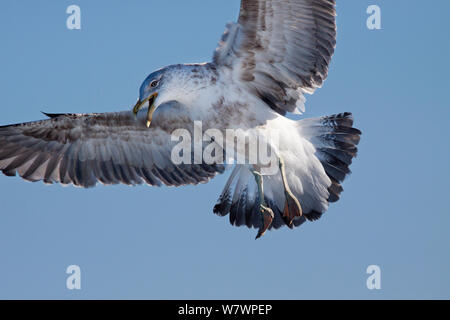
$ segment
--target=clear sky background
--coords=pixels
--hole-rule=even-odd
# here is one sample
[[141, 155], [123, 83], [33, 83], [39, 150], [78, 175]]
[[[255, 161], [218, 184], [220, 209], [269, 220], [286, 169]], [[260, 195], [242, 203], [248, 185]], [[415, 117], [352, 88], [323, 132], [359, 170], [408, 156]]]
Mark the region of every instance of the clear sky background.
[[[267, 233], [262, 239], [254, 241], [256, 230], [232, 227], [226, 218], [215, 216], [211, 210], [230, 172], [205, 185], [177, 188], [102, 186], [88, 190], [26, 182], [18, 178], [0, 177], [0, 298], [86, 298], [233, 299], [388, 298], [450, 298], [449, 121], [449, 22], [450, 2], [446, 0], [420, 1], [338, 0], [338, 42], [328, 79], [323, 88], [308, 98], [306, 117], [325, 115], [346, 111], [354, 112], [355, 124], [363, 133], [358, 157], [352, 166], [353, 173], [344, 183], [345, 190], [341, 199], [318, 221], [294, 230], [283, 229]], [[239, 0], [95, 1], [22, 1], [4, 0], [0, 6], [0, 125], [44, 118], [39, 112], [103, 112], [130, 109], [136, 100], [141, 82], [153, 70], [172, 63], [209, 61], [226, 22], [237, 20]], [[66, 267], [73, 264], [80, 265], [82, 274], [82, 290], [66, 290]], [[66, 29], [66, 9], [71, 3], [81, 6], [82, 30]], [[366, 8], [372, 4], [380, 5], [382, 12], [382, 30], [368, 31]], [[367, 290], [366, 267], [379, 264], [382, 274], [382, 290]]]

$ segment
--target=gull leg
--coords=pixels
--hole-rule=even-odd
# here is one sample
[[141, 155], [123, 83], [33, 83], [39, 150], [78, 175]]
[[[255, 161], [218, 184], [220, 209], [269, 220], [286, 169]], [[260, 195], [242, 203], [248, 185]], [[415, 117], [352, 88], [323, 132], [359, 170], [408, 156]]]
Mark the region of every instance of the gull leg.
[[285, 200], [286, 198], [285, 206], [283, 212], [283, 218], [286, 224], [292, 229], [292, 224], [295, 217], [298, 217], [302, 216], [302, 209], [300, 204], [297, 198], [293, 194], [289, 187], [286, 176], [284, 160], [280, 156], [278, 157], [280, 173], [282, 178], [284, 188]]
[[258, 202], [259, 210], [261, 214], [262, 221], [262, 225], [259, 229], [256, 238], [257, 239], [264, 235], [267, 230], [271, 225], [274, 218], [274, 212], [269, 208], [265, 202], [264, 196], [263, 185], [263, 177], [260, 173], [256, 171], [252, 171], [256, 181], [258, 189]]

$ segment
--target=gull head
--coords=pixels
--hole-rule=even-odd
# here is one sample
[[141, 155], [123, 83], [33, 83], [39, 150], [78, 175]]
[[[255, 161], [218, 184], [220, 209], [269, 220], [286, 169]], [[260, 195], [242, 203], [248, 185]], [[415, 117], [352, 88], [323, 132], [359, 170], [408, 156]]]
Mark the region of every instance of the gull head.
[[148, 106], [147, 119], [147, 128], [151, 125], [154, 112], [162, 104], [175, 101], [182, 104], [188, 104], [195, 100], [199, 86], [199, 82], [198, 78], [202, 76], [203, 71], [201, 66], [187, 65], [172, 65], [156, 71], [150, 74], [143, 82], [139, 91], [139, 98], [132, 111], [136, 116], [140, 109]]
[[165, 90], [165, 80], [167, 80], [165, 76], [165, 70], [161, 69], [152, 73], [145, 79], [140, 88], [139, 93], [139, 98], [133, 109], [133, 112], [136, 116], [140, 109], [144, 107], [148, 104], [147, 123], [146, 123], [149, 128], [152, 120], [153, 114], [159, 104], [158, 97], [163, 90]]

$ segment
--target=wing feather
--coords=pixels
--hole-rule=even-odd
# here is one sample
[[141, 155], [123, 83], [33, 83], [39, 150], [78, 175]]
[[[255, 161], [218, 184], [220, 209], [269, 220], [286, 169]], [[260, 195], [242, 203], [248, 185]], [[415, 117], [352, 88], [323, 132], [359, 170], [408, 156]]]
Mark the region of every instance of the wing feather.
[[336, 44], [335, 0], [242, 0], [238, 22], [229, 24], [215, 52], [213, 61], [217, 66], [233, 69], [236, 79], [242, 82], [248, 90], [260, 98], [273, 109], [284, 116], [288, 112], [296, 112], [296, 106], [303, 112], [303, 93], [313, 93], [316, 88], [320, 87], [327, 76], [329, 64]]
[[165, 130], [157, 125], [158, 121], [154, 121], [151, 128], [146, 128], [144, 116], [135, 120], [131, 112], [121, 112], [117, 113], [93, 114], [66, 114], [48, 115], [51, 119], [0, 127], [0, 171], [11, 177], [17, 173], [23, 178], [30, 181], [42, 181], [49, 183], [71, 184], [83, 187], [91, 187], [98, 183], [135, 185], [145, 183], [158, 186], [162, 184], [174, 186], [207, 182], [217, 174], [224, 171], [224, 165], [188, 164], [175, 165], [171, 160], [171, 151], [175, 142], [171, 141], [171, 128], [188, 128], [191, 124], [186, 121], [186, 117], [177, 119], [177, 113], [172, 113], [173, 119], [159, 119], [164, 125]]

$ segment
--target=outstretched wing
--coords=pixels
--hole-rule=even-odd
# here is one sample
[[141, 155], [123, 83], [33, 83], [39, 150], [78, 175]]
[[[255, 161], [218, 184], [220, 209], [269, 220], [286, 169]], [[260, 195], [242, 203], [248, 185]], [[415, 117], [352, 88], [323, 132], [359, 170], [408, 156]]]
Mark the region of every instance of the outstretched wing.
[[96, 114], [74, 114], [48, 115], [50, 119], [40, 121], [0, 127], [0, 171], [11, 177], [17, 173], [23, 178], [30, 181], [42, 181], [49, 183], [59, 182], [84, 187], [94, 186], [98, 182], [105, 184], [116, 184], [120, 183], [131, 185], [146, 183], [150, 185], [165, 185], [176, 186], [206, 182], [225, 169], [222, 165], [192, 164], [175, 165], [171, 160], [172, 147], [178, 142], [171, 141], [171, 132], [176, 128], [187, 128], [191, 122], [181, 113], [172, 112], [169, 120], [163, 115], [148, 128], [145, 124], [145, 115], [135, 119], [131, 111], [127, 112]]
[[320, 87], [327, 76], [328, 68], [336, 43], [335, 0], [242, 0], [238, 22], [229, 24], [214, 55], [214, 62], [217, 66], [231, 68], [236, 79], [244, 83], [249, 90], [263, 100], [273, 109], [284, 116], [288, 112], [295, 112], [297, 107], [304, 112], [304, 102], [303, 93], [313, 93], [316, 88]]

